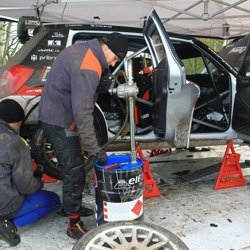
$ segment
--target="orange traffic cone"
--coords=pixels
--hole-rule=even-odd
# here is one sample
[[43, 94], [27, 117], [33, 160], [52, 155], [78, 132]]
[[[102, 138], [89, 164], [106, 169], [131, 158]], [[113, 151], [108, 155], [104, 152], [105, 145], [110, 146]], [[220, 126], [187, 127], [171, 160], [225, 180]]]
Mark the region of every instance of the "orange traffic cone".
[[155, 182], [152, 174], [150, 168], [149, 161], [146, 159], [145, 158], [141, 149], [139, 146], [136, 146], [136, 151], [139, 156], [143, 161], [144, 170], [144, 174], [143, 179], [144, 177], [143, 196], [144, 198], [148, 198], [153, 197], [160, 196], [160, 193], [157, 186]]
[[[241, 169], [239, 162], [240, 158], [240, 154], [235, 153], [235, 148], [234, 150], [233, 144], [231, 140], [227, 141], [227, 145], [226, 149], [222, 163], [220, 167], [219, 173], [214, 187], [215, 190], [222, 189], [230, 188], [233, 187], [237, 187], [246, 185], [246, 183], [243, 175]], [[228, 152], [231, 150], [231, 153]]]

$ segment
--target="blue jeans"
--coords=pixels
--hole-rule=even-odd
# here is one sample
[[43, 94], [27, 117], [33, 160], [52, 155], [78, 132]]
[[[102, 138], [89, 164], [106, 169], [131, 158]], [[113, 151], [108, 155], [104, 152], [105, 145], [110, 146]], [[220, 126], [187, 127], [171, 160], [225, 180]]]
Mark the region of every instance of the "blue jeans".
[[50, 191], [45, 190], [41, 190], [34, 193], [27, 195], [24, 201], [21, 206], [15, 214], [11, 219], [13, 223], [16, 227], [21, 227], [32, 223], [54, 211], [59, 210], [61, 204], [59, 196], [55, 193]]
[[78, 135], [77, 131], [73, 131], [57, 126], [44, 123], [41, 123], [43, 130], [48, 142], [50, 143], [52, 147], [59, 164], [62, 168], [63, 174], [63, 188], [62, 203], [64, 212], [68, 215], [72, 215], [78, 213], [79, 210], [82, 203], [82, 195], [84, 188], [85, 181], [84, 160], [80, 139]]

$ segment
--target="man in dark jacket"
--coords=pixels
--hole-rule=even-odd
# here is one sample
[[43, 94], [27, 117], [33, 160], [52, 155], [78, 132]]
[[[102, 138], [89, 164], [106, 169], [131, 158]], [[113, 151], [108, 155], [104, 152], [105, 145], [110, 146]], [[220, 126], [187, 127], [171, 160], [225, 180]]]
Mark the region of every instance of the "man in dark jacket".
[[18, 135], [21, 124], [24, 117], [24, 109], [15, 101], [10, 99], [6, 99], [0, 102], [0, 195], [0, 240], [6, 241], [9, 245], [14, 246], [18, 245], [20, 242], [20, 238], [17, 232], [16, 227], [24, 226], [33, 222], [53, 211], [60, 208], [60, 199], [57, 194], [44, 190], [39, 190], [44, 186], [41, 178], [33, 176], [39, 176], [39, 172], [34, 172], [32, 168], [32, 164], [30, 152], [30, 148], [26, 141]]
[[62, 167], [63, 173], [63, 212], [70, 218], [67, 231], [68, 236], [78, 239], [87, 232], [79, 216], [88, 216], [93, 214], [92, 210], [82, 207], [82, 196], [85, 178], [83, 153], [82, 148], [87, 151], [90, 156], [95, 156], [98, 164], [105, 164], [107, 157], [106, 152], [99, 147], [94, 130], [93, 119], [93, 113], [97, 87], [98, 87], [103, 70], [115, 65], [118, 60], [122, 60], [126, 55], [128, 48], [127, 38], [123, 35], [119, 33], [111, 33], [99, 40], [93, 39], [80, 44], [74, 44], [64, 49], [58, 56], [53, 63], [46, 83], [44, 89], [39, 106], [39, 118], [48, 141], [52, 146], [58, 161]]

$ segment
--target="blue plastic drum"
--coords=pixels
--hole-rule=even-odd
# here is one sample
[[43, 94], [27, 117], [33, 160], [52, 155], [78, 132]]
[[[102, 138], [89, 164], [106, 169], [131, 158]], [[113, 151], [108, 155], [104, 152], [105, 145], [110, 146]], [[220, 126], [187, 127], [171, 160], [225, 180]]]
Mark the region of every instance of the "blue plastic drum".
[[101, 165], [95, 164], [96, 182], [95, 196], [96, 200], [96, 220], [98, 225], [111, 221], [119, 221], [140, 219], [143, 215], [143, 162], [139, 157], [135, 163], [131, 162], [131, 155], [109, 155], [106, 165]]

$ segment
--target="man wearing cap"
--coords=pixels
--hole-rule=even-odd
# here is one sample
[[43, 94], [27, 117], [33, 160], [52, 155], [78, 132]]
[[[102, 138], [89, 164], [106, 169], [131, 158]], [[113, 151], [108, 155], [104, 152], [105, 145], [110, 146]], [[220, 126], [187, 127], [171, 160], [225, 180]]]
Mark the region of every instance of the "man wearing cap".
[[53, 192], [43, 190], [39, 190], [43, 187], [43, 183], [41, 179], [41, 172], [33, 171], [30, 152], [30, 148], [26, 141], [18, 135], [22, 121], [24, 118], [24, 109], [15, 100], [9, 99], [5, 99], [0, 102], [0, 195], [0, 240], [6, 241], [9, 245], [14, 246], [18, 245], [20, 242], [20, 238], [17, 232], [16, 227], [24, 226], [34, 222], [44, 216], [51, 212], [59, 209], [61, 205], [59, 196]]
[[84, 169], [84, 161], [82, 152], [81, 143], [90, 156], [95, 156], [98, 164], [105, 164], [107, 157], [106, 152], [99, 147], [94, 130], [93, 117], [94, 104], [96, 99], [96, 91], [100, 81], [102, 71], [114, 65], [125, 57], [128, 49], [128, 42], [126, 37], [119, 33], [115, 32], [105, 36], [101, 40], [93, 39], [80, 44], [74, 44], [64, 49], [57, 57], [53, 63], [47, 80], [44, 89], [39, 106], [39, 118], [48, 141], [52, 146], [58, 161], [63, 171], [63, 213], [68, 216], [69, 220], [67, 231], [68, 236], [77, 239], [87, 232], [80, 217], [93, 215], [93, 211], [82, 206], [82, 195], [84, 187], [85, 176]]

